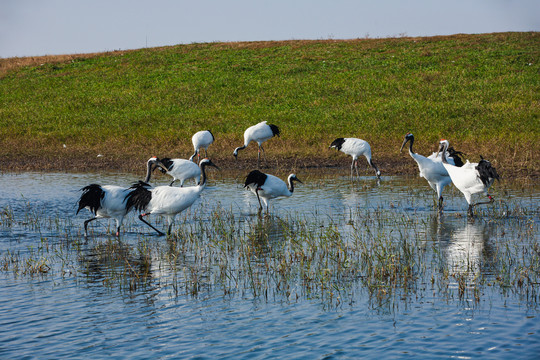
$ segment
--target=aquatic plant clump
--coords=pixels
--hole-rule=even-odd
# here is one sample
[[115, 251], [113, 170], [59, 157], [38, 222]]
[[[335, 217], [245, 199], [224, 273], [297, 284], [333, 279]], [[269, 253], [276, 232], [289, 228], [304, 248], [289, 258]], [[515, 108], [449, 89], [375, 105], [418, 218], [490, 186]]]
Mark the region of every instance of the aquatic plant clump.
[[[529, 305], [536, 306], [539, 300], [540, 248], [538, 233], [538, 209], [525, 208], [518, 202], [499, 202], [480, 213], [481, 217], [471, 221], [455, 213], [440, 215], [436, 212], [413, 213], [401, 204], [370, 208], [354, 206], [336, 216], [319, 216], [317, 208], [307, 215], [287, 213], [255, 216], [239, 214], [233, 207], [225, 208], [219, 205], [206, 212], [207, 202], [203, 201], [179, 218], [178, 230], [168, 239], [153, 236], [143, 231], [133, 215], [126, 217], [124, 236], [117, 239], [114, 235], [113, 223], [105, 223], [91, 230], [88, 238], [84, 238], [80, 225], [75, 225], [58, 214], [48, 215], [27, 204], [19, 208], [5, 207], [0, 214], [0, 231], [8, 234], [12, 241], [2, 247], [0, 254], [0, 271], [15, 276], [75, 276], [81, 280], [128, 292], [146, 288], [159, 289], [172, 297], [216, 295], [283, 302], [316, 301], [330, 307], [356, 304], [367, 296], [369, 307], [395, 309], [412, 298], [435, 297], [444, 301], [481, 301], [486, 297], [510, 292]], [[23, 235], [26, 231], [39, 234], [39, 244], [25, 242]]]

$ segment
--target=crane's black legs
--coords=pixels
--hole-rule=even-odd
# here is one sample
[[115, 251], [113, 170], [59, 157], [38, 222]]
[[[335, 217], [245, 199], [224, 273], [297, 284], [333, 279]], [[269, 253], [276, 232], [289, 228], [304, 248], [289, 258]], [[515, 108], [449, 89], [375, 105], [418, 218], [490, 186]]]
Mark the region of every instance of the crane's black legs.
[[439, 212], [442, 212], [443, 210], [443, 198], [442, 196], [439, 198], [438, 207]]
[[262, 209], [262, 206], [259, 194], [258, 193], [258, 189], [259, 191], [258, 187], [255, 191], [258, 199], [259, 205], [259, 211], [257, 212], [261, 213]]
[[260, 164], [261, 150], [264, 158], [265, 163], [266, 161], [266, 157], [264, 149], [262, 145], [259, 145], [258, 150], [258, 165], [257, 163], [258, 168], [260, 168]]
[[472, 217], [474, 216], [473, 211], [473, 207], [478, 206], [476, 205], [490, 204], [494, 202], [494, 200], [492, 196], [488, 194], [487, 195], [488, 199], [489, 197], [489, 201], [481, 202], [480, 202], [473, 204], [469, 205], [468, 211], [468, 215]]
[[[139, 215], [139, 219], [150, 227], [154, 230], [161, 236], [165, 235], [164, 233], [157, 229], [145, 220], [144, 219], [143, 217], [149, 215], [148, 213], [144, 213]], [[170, 226], [169, 228], [169, 233], [170, 231]]]
[[[90, 222], [99, 219], [96, 217], [92, 217], [94, 218], [89, 219], [84, 222], [84, 232], [85, 232], [84, 236], [87, 237], [88, 237], [87, 229], [88, 225]], [[118, 238], [120, 234], [120, 228], [121, 226], [119, 222], [117, 220], [117, 225], [116, 230], [117, 230], [115, 234]]]
[[97, 219], [97, 217], [92, 217], [94, 218], [89, 219], [84, 222], [84, 225], [85, 237], [89, 236], [87, 234], [87, 232], [88, 223]]

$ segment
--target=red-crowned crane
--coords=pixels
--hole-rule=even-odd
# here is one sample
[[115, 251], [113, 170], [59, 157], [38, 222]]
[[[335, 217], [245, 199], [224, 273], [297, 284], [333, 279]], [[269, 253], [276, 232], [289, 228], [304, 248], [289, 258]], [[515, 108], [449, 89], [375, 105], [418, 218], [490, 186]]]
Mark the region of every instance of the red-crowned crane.
[[153, 214], [167, 217], [168, 221], [168, 226], [167, 235], [170, 235], [172, 227], [174, 223], [176, 215], [193, 205], [193, 204], [199, 197], [206, 185], [207, 180], [205, 167], [211, 166], [218, 167], [208, 159], [203, 159], [199, 164], [202, 176], [198, 186], [182, 188], [167, 186], [160, 186], [152, 188], [146, 183], [142, 182], [137, 183], [131, 186], [128, 194], [126, 197], [128, 210], [133, 208], [143, 213], [139, 215], [139, 219], [157, 232], [160, 236], [165, 234], [144, 219], [144, 217]]
[[185, 181], [189, 179], [194, 179], [196, 185], [200, 182], [201, 175], [201, 171], [199, 165], [189, 160], [183, 159], [179, 159], [163, 158], [159, 159], [160, 165], [155, 165], [154, 170], [159, 167], [162, 172], [170, 175], [173, 179], [169, 186], [173, 185], [175, 181], [180, 180], [180, 187], [183, 187]]
[[295, 174], [290, 174], [287, 181], [288, 185], [282, 180], [275, 176], [263, 173], [258, 170], [253, 170], [247, 175], [244, 187], [251, 191], [257, 196], [259, 203], [259, 213], [262, 211], [263, 207], [261, 203], [261, 197], [268, 213], [268, 200], [278, 197], [283, 196], [291, 197], [294, 191], [294, 182], [296, 181], [302, 183], [296, 176]]
[[262, 143], [275, 136], [279, 136], [280, 132], [279, 128], [275, 125], [271, 124], [267, 124], [267, 121], [264, 121], [252, 126], [245, 130], [244, 135], [244, 145], [235, 149], [233, 153], [234, 156], [237, 160], [238, 151], [245, 149], [252, 140], [258, 143], [258, 165], [259, 167], [261, 150], [262, 150], [264, 156], [264, 148], [262, 147]]
[[[442, 152], [442, 162], [450, 177], [453, 183], [463, 194], [468, 204], [468, 215], [473, 217], [473, 207], [479, 205], [493, 202], [492, 196], [488, 194], [488, 189], [499, 176], [496, 170], [489, 161], [485, 160], [481, 157], [480, 163], [471, 163], [468, 161], [461, 167], [454, 166], [449, 163], [446, 155], [449, 145], [448, 140], [440, 140], [439, 152]], [[483, 193], [488, 197], [489, 201], [471, 204], [472, 194]]]
[[[88, 236], [87, 227], [90, 222], [102, 218], [112, 218], [116, 220], [116, 236], [119, 236], [122, 223], [124, 218], [129, 211], [126, 202], [126, 197], [131, 189], [114, 185], [107, 185], [91, 184], [81, 189], [83, 192], [78, 202], [78, 206], [77, 215], [82, 208], [87, 208], [94, 216], [84, 222], [84, 228], [85, 236]], [[152, 167], [160, 162], [157, 157], [152, 157], [147, 162], [147, 174], [144, 182], [146, 183], [150, 180]]]
[[192, 143], [195, 151], [193, 155], [188, 159], [193, 162], [194, 157], [198, 155], [197, 164], [200, 160], [200, 150], [203, 149], [205, 150], [205, 157], [208, 157], [207, 151], [209, 146], [214, 142], [214, 137], [210, 130], [202, 130], [204, 131], [199, 131], [192, 136]]
[[365, 156], [370, 166], [375, 170], [377, 178], [380, 179], [381, 173], [377, 167], [372, 160], [371, 155], [371, 148], [368, 142], [364, 140], [356, 138], [337, 138], [331, 143], [330, 148], [335, 148], [336, 150], [341, 151], [346, 154], [352, 156], [351, 173], [351, 179], [353, 176], [353, 169], [355, 169], [357, 176], [359, 176], [358, 169], [358, 157]]
[[[414, 137], [412, 133], [408, 133], [405, 137], [399, 152], [401, 152], [404, 146], [409, 142], [409, 154], [417, 163], [420, 173], [419, 175], [427, 180], [432, 189], [437, 192], [438, 202], [438, 208], [441, 212], [443, 208], [443, 198], [442, 194], [444, 187], [452, 182], [451, 178], [442, 163], [442, 157], [435, 153], [434, 153], [427, 157], [418, 154], [413, 151]], [[450, 147], [446, 153], [448, 163], [457, 166], [462, 166], [463, 162], [459, 156], [462, 153], [457, 151]]]

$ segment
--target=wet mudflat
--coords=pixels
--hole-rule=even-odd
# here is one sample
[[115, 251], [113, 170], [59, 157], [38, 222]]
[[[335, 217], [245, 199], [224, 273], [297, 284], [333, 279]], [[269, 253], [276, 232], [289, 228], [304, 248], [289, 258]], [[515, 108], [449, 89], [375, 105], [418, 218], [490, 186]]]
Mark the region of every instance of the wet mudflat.
[[[80, 188], [93, 182], [129, 186], [136, 178], [125, 174], [7, 173], [0, 176], [0, 358], [86, 358], [91, 357], [170, 358], [314, 358], [403, 357], [450, 358], [507, 357], [535, 358], [540, 350], [539, 294], [540, 286], [539, 206], [540, 190], [535, 184], [502, 182], [493, 186], [494, 204], [478, 208], [475, 220], [467, 219], [464, 196], [450, 186], [445, 191], [445, 212], [439, 216], [433, 192], [422, 178], [383, 177], [379, 184], [374, 177], [363, 177], [352, 183], [347, 177], [298, 175], [303, 180], [292, 197], [271, 202], [269, 216], [258, 216], [256, 196], [243, 189], [241, 180], [212, 177], [200, 200], [178, 217], [171, 238], [157, 236], [132, 213], [125, 220], [119, 240], [114, 235], [114, 220], [92, 221], [88, 238], [83, 237], [83, 222], [91, 216], [87, 210], [75, 215]], [[167, 228], [164, 220], [150, 215], [149, 220], [159, 228]], [[157, 178], [153, 184], [167, 184], [169, 179]]]

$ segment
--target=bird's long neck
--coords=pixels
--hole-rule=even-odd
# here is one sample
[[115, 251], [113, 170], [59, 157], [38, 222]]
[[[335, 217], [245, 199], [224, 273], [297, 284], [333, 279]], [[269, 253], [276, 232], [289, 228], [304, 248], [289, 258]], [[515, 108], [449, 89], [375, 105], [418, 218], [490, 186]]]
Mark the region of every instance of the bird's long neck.
[[247, 147], [247, 144], [244, 145], [239, 147], [238, 146], [235, 150], [235, 154], [239, 153], [237, 152], [244, 149]]
[[415, 152], [413, 150], [414, 137], [411, 137], [409, 141], [410, 141], [409, 148], [409, 152], [411, 156], [415, 154]]
[[442, 147], [441, 159], [444, 164], [449, 164], [446, 157], [446, 154], [448, 146], [447, 144], [444, 144]]
[[193, 161], [193, 158], [197, 155], [198, 151], [196, 148], [195, 151], [193, 155], [188, 159], [191, 161]]
[[294, 182], [291, 176], [290, 178], [289, 176], [288, 181], [288, 185], [289, 185], [288, 189], [291, 194], [294, 192]]
[[149, 161], [147, 164], [147, 171], [146, 176], [144, 182], [147, 183], [150, 181], [152, 170], [152, 166], [153, 164]]
[[206, 163], [202, 163], [200, 164], [201, 174], [201, 179], [198, 185], [199, 189], [199, 191], [202, 191], [206, 185], [207, 180], [206, 171]]

